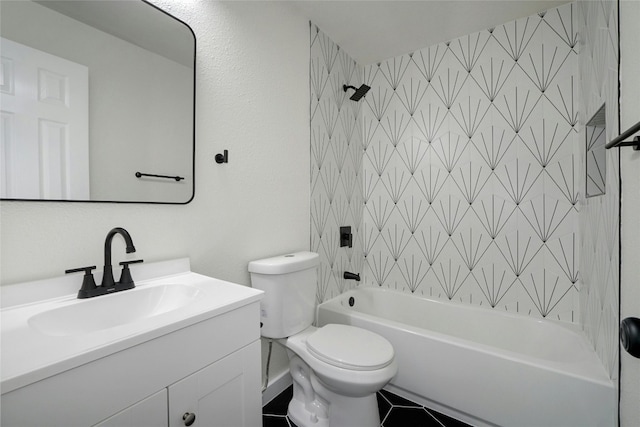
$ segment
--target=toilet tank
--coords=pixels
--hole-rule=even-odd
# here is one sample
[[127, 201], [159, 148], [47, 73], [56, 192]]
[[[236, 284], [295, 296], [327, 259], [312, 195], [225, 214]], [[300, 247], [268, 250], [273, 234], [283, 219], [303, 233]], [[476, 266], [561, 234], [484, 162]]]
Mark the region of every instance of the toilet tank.
[[252, 287], [262, 290], [266, 293], [261, 301], [261, 336], [278, 339], [292, 336], [310, 326], [314, 322], [317, 279], [317, 267], [319, 263], [319, 254], [310, 252], [298, 252], [250, 262], [248, 267], [251, 277]]

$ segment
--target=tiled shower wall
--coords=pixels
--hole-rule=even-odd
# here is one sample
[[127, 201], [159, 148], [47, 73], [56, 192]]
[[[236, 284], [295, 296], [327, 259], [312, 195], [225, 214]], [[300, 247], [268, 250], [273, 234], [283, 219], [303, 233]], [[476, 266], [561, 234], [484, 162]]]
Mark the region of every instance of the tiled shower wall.
[[[604, 195], [581, 199], [579, 219], [580, 227], [580, 272], [581, 278], [580, 301], [580, 322], [612, 379], [618, 378], [618, 366], [619, 280], [619, 252], [620, 184], [619, 155], [618, 149], [606, 150], [606, 182]], [[581, 171], [585, 166], [587, 136], [584, 131], [584, 125], [604, 103], [606, 107], [606, 141], [613, 139], [619, 132], [618, 77], [618, 2], [613, 0], [577, 1], [577, 25], [581, 35], [580, 42], [579, 68], [581, 79], [579, 87], [580, 95], [580, 134], [579, 139]]]
[[[362, 178], [362, 163], [361, 112], [362, 104], [351, 101], [343, 89], [343, 84], [359, 86], [362, 80], [362, 70], [360, 66], [315, 26], [311, 24], [310, 35], [311, 154], [311, 250], [320, 254], [321, 262], [318, 275], [317, 301], [322, 302], [355, 286], [355, 282], [343, 280], [343, 271], [358, 273], [362, 271], [364, 261], [359, 237], [363, 213]], [[340, 226], [352, 226], [352, 248], [339, 246], [339, 230]]]
[[578, 39], [575, 4], [568, 5], [364, 67], [364, 82], [372, 87], [364, 102], [362, 143], [364, 148], [363, 175], [364, 218], [360, 233], [365, 259], [365, 285], [383, 287], [511, 312], [572, 322], [579, 322], [578, 203], [584, 191], [579, 186], [577, 77]]
[[[617, 376], [618, 220], [618, 159], [616, 150], [607, 153], [607, 187], [605, 196], [584, 199], [586, 138], [582, 126], [606, 99], [607, 107], [607, 140], [617, 132], [617, 3], [611, 0], [581, 1], [362, 68], [316, 27], [311, 25], [310, 89], [311, 93], [312, 224], [311, 249], [321, 254], [317, 300], [322, 302], [356, 285], [341, 278], [344, 270], [362, 273], [366, 286], [381, 286], [522, 314], [581, 323], [613, 379]], [[373, 88], [358, 104], [349, 100], [342, 90], [343, 83], [359, 86], [363, 81]], [[353, 249], [338, 248], [338, 227], [351, 224], [354, 231]]]

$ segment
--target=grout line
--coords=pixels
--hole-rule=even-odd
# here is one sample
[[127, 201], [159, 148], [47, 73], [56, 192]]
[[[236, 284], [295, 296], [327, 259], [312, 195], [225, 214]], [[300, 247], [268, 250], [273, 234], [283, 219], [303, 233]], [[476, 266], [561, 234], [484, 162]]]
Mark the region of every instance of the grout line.
[[386, 414], [384, 418], [380, 421], [381, 425], [382, 426], [389, 416], [389, 415], [391, 411], [389, 410]]
[[426, 410], [427, 408], [418, 404], [412, 405], [397, 405], [393, 404], [392, 406], [393, 408], [410, 409], [424, 409]]
[[391, 403], [390, 401], [383, 393], [379, 392], [376, 394], [381, 397], [388, 403], [391, 405], [392, 405], [392, 401]]
[[425, 407], [422, 408], [439, 424], [443, 427], [447, 427], [442, 423], [444, 422], [441, 421], [436, 417]]

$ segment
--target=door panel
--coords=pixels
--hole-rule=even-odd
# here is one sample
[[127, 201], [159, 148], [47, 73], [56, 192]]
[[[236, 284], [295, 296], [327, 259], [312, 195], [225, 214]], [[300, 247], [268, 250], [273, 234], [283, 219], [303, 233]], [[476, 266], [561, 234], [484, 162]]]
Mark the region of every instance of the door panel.
[[2, 38], [2, 75], [0, 86], [0, 103], [2, 111], [2, 130], [1, 134], [2, 154], [0, 177], [2, 181], [0, 198], [89, 199], [88, 82], [88, 69], [84, 66]]
[[247, 427], [261, 425], [260, 372], [260, 345], [257, 341], [240, 350], [201, 370], [169, 387], [169, 426], [174, 427], [184, 426], [183, 416], [187, 413], [195, 413], [195, 421], [193, 426], [222, 427]]

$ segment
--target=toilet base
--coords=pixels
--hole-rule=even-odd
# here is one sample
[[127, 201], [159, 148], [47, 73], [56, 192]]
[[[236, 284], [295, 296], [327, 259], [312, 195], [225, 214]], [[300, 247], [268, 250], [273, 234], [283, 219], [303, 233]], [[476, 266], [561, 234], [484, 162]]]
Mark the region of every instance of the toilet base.
[[305, 403], [293, 398], [289, 403], [287, 415], [298, 427], [336, 427], [340, 426], [359, 427], [380, 427], [380, 420], [376, 396], [374, 395], [361, 398], [344, 398], [346, 401], [331, 405], [329, 408], [329, 418], [320, 418], [305, 409]]
[[294, 396], [288, 406], [288, 417], [299, 427], [380, 427], [380, 420], [376, 393], [361, 397], [350, 397], [337, 394], [319, 382], [315, 375], [311, 374], [315, 398], [312, 402], [306, 403], [296, 397], [296, 389], [298, 385], [294, 380]]
[[319, 417], [315, 414], [305, 409], [305, 403], [294, 398], [293, 397], [288, 406], [287, 414], [290, 420], [298, 427], [307, 427], [311, 426], [316, 427], [329, 427], [329, 419]]

